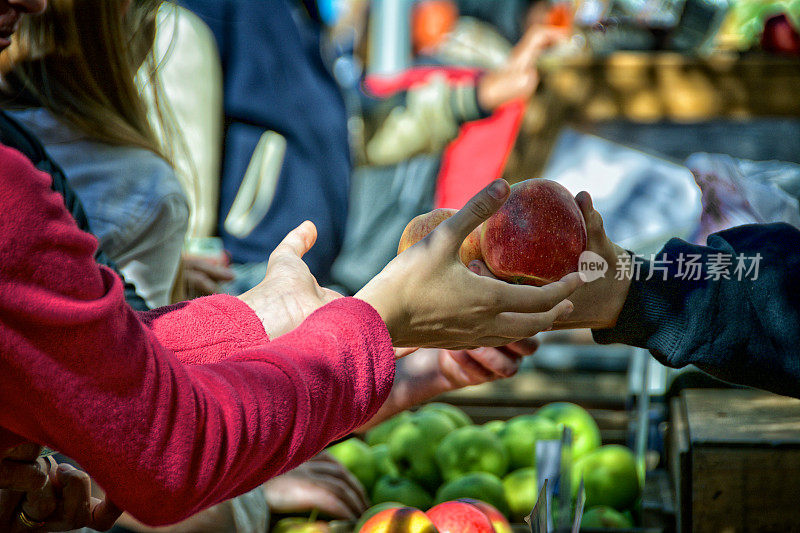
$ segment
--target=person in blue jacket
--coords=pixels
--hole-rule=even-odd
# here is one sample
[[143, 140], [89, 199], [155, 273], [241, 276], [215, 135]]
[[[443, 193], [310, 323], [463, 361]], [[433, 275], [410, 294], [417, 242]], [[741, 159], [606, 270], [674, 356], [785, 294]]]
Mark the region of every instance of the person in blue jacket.
[[[244, 265], [236, 270], [242, 284], [230, 290], [241, 292], [250, 288], [247, 279], [263, 279], [263, 272], [250, 275], [247, 265], [254, 270], [266, 264], [265, 250], [273, 249], [289, 231], [305, 220], [314, 221], [319, 233], [316, 245], [304, 257], [311, 271], [323, 285], [327, 282], [329, 270], [341, 246], [347, 211], [351, 165], [345, 104], [339, 88], [324, 63], [321, 53], [322, 22], [315, 0], [182, 0], [182, 4], [197, 14], [209, 25], [216, 39], [223, 67], [225, 128], [221, 179], [218, 232], [234, 264]], [[286, 152], [272, 203], [266, 215], [250, 234], [241, 238], [226, 231], [223, 221], [230, 210], [256, 146], [262, 135], [269, 129], [286, 138]]]

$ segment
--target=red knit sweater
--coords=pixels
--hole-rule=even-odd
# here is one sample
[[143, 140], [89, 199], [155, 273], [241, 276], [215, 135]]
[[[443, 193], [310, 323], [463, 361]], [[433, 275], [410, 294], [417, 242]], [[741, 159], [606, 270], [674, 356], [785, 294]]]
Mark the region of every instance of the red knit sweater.
[[368, 421], [388, 395], [395, 371], [390, 337], [378, 314], [366, 303], [348, 297], [319, 309], [294, 331], [270, 342], [257, 316], [238, 299], [224, 295], [204, 298], [138, 316], [124, 303], [122, 283], [111, 271], [94, 263], [95, 238], [79, 230], [65, 208], [61, 197], [50, 189], [51, 177], [36, 170], [20, 153], [0, 145], [0, 450], [27, 439], [48, 445], [75, 459], [105, 488], [112, 501], [146, 523], [157, 525], [179, 521], [206, 507], [246, 491], [310, 458], [330, 442]]

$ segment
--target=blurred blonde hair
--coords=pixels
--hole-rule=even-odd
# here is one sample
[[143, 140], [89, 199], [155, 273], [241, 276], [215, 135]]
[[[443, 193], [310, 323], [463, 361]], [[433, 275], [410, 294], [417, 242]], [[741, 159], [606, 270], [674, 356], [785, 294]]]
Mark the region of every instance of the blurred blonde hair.
[[[113, 145], [138, 147], [149, 150], [167, 159], [171, 160], [148, 117], [148, 107], [135, 82], [137, 71], [147, 76], [152, 87], [157, 87], [156, 66], [152, 51], [155, 37], [156, 14], [163, 0], [50, 0], [46, 11], [41, 15], [24, 17], [11, 47], [0, 56], [0, 69], [4, 83], [3, 105], [9, 107], [45, 107], [57, 117], [92, 139]], [[165, 113], [156, 99], [159, 122], [158, 127], [165, 128]]]

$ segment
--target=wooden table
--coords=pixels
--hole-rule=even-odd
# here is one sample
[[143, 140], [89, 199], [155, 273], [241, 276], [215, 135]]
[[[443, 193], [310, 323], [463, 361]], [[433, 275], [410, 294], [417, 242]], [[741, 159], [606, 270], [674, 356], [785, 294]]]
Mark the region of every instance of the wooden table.
[[676, 491], [679, 531], [718, 532], [787, 532], [800, 530], [800, 400], [752, 390], [687, 390], [672, 401], [668, 457]]

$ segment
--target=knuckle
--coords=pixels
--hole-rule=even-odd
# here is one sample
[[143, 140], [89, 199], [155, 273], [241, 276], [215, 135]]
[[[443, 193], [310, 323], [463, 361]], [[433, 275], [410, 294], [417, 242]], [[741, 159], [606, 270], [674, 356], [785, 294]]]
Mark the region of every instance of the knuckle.
[[468, 208], [469, 212], [478, 218], [483, 219], [489, 218], [493, 211], [487, 200], [479, 199], [473, 201], [469, 203]]

